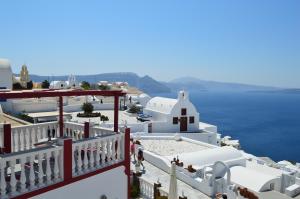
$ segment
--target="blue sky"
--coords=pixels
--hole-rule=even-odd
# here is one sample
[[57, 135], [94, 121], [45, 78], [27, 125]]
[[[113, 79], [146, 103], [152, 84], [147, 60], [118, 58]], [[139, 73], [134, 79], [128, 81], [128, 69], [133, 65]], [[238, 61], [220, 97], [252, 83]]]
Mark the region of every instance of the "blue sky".
[[300, 87], [300, 1], [296, 0], [227, 0], [213, 1], [189, 0], [185, 1], [177, 0], [95, 1], [80, 1], [68, 0], [34, 1], [29, 0], [23, 1], [11, 0], [0, 2], [0, 57], [10, 59], [14, 72], [18, 72], [23, 63], [27, 64], [31, 73], [43, 75], [78, 74], [94, 74], [98, 73], [128, 71], [143, 75], [147, 74], [159, 80], [169, 80], [183, 76], [194, 76], [202, 79], [232, 82], [236, 82], [287, 87]]

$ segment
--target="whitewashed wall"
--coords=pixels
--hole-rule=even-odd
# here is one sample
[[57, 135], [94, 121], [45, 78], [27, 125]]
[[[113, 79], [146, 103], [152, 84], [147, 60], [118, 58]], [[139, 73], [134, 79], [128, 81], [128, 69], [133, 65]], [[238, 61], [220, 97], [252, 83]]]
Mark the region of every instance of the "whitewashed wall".
[[56, 100], [41, 100], [31, 99], [27, 99], [25, 100], [10, 100], [12, 111], [12, 112], [17, 113], [24, 111], [27, 112], [39, 112], [43, 111], [44, 112], [49, 111], [53, 111], [57, 110], [57, 104]]
[[127, 198], [127, 177], [124, 172], [125, 168], [126, 167], [122, 166], [117, 168], [95, 176], [79, 181], [43, 194], [33, 197], [35, 199], [68, 199], [66, 198], [75, 199], [100, 199], [102, 195], [106, 195], [108, 199], [123, 199]]

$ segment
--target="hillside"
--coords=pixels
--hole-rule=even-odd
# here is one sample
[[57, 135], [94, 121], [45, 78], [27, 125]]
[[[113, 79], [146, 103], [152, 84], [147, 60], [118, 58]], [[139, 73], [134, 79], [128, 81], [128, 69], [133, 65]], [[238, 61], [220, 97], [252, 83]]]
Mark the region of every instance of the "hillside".
[[203, 91], [237, 91], [235, 92], [244, 91], [268, 91], [277, 90], [277, 88], [273, 87], [262, 86], [234, 83], [221, 82], [213, 81], [202, 80], [197, 78], [191, 77], [185, 77], [181, 78], [178, 78], [164, 84], [166, 85], [174, 91], [184, 89], [192, 91], [194, 90]]
[[[128, 82], [130, 86], [135, 87], [147, 93], [163, 93], [170, 92], [170, 89], [165, 85], [155, 80], [149, 76], [139, 77], [137, 74], [128, 72], [122, 72], [118, 73], [107, 73], [91, 75], [76, 75], [76, 77], [77, 81], [81, 82], [82, 81], [87, 81], [91, 83], [95, 83], [101, 81], [105, 81], [114, 82], [121, 81]], [[56, 80], [67, 80], [68, 76], [48, 76], [30, 75], [30, 77], [33, 81], [37, 82], [41, 82], [45, 80], [53, 81]]]

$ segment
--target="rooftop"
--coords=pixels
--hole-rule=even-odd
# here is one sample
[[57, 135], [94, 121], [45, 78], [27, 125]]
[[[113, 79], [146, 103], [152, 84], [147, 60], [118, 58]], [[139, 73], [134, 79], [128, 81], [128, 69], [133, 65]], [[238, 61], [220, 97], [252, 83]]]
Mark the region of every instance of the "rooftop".
[[154, 139], [150, 140], [146, 139], [144, 139], [140, 141], [145, 150], [149, 151], [162, 156], [169, 156], [176, 155], [184, 153], [197, 152], [209, 149], [211, 148], [207, 145], [205, 145], [197, 144], [185, 141], [177, 141], [170, 139]]
[[29, 124], [28, 122], [24, 121], [9, 115], [2, 113], [0, 113], [0, 123], [10, 123], [12, 127], [20, 126]]

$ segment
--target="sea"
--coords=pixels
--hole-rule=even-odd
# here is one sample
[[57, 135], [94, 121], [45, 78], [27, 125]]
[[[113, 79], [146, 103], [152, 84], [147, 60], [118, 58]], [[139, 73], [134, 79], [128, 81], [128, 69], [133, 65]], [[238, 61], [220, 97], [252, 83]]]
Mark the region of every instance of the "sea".
[[[259, 157], [269, 157], [275, 161], [286, 160], [294, 162], [300, 162], [300, 93], [262, 92], [251, 92], [199, 91], [192, 91], [189, 93], [190, 99], [197, 109], [200, 114], [200, 120], [217, 126], [219, 132], [223, 137], [227, 135], [239, 140], [242, 148], [246, 152], [253, 154]], [[161, 96], [176, 98], [176, 93], [160, 94], [160, 95]]]

